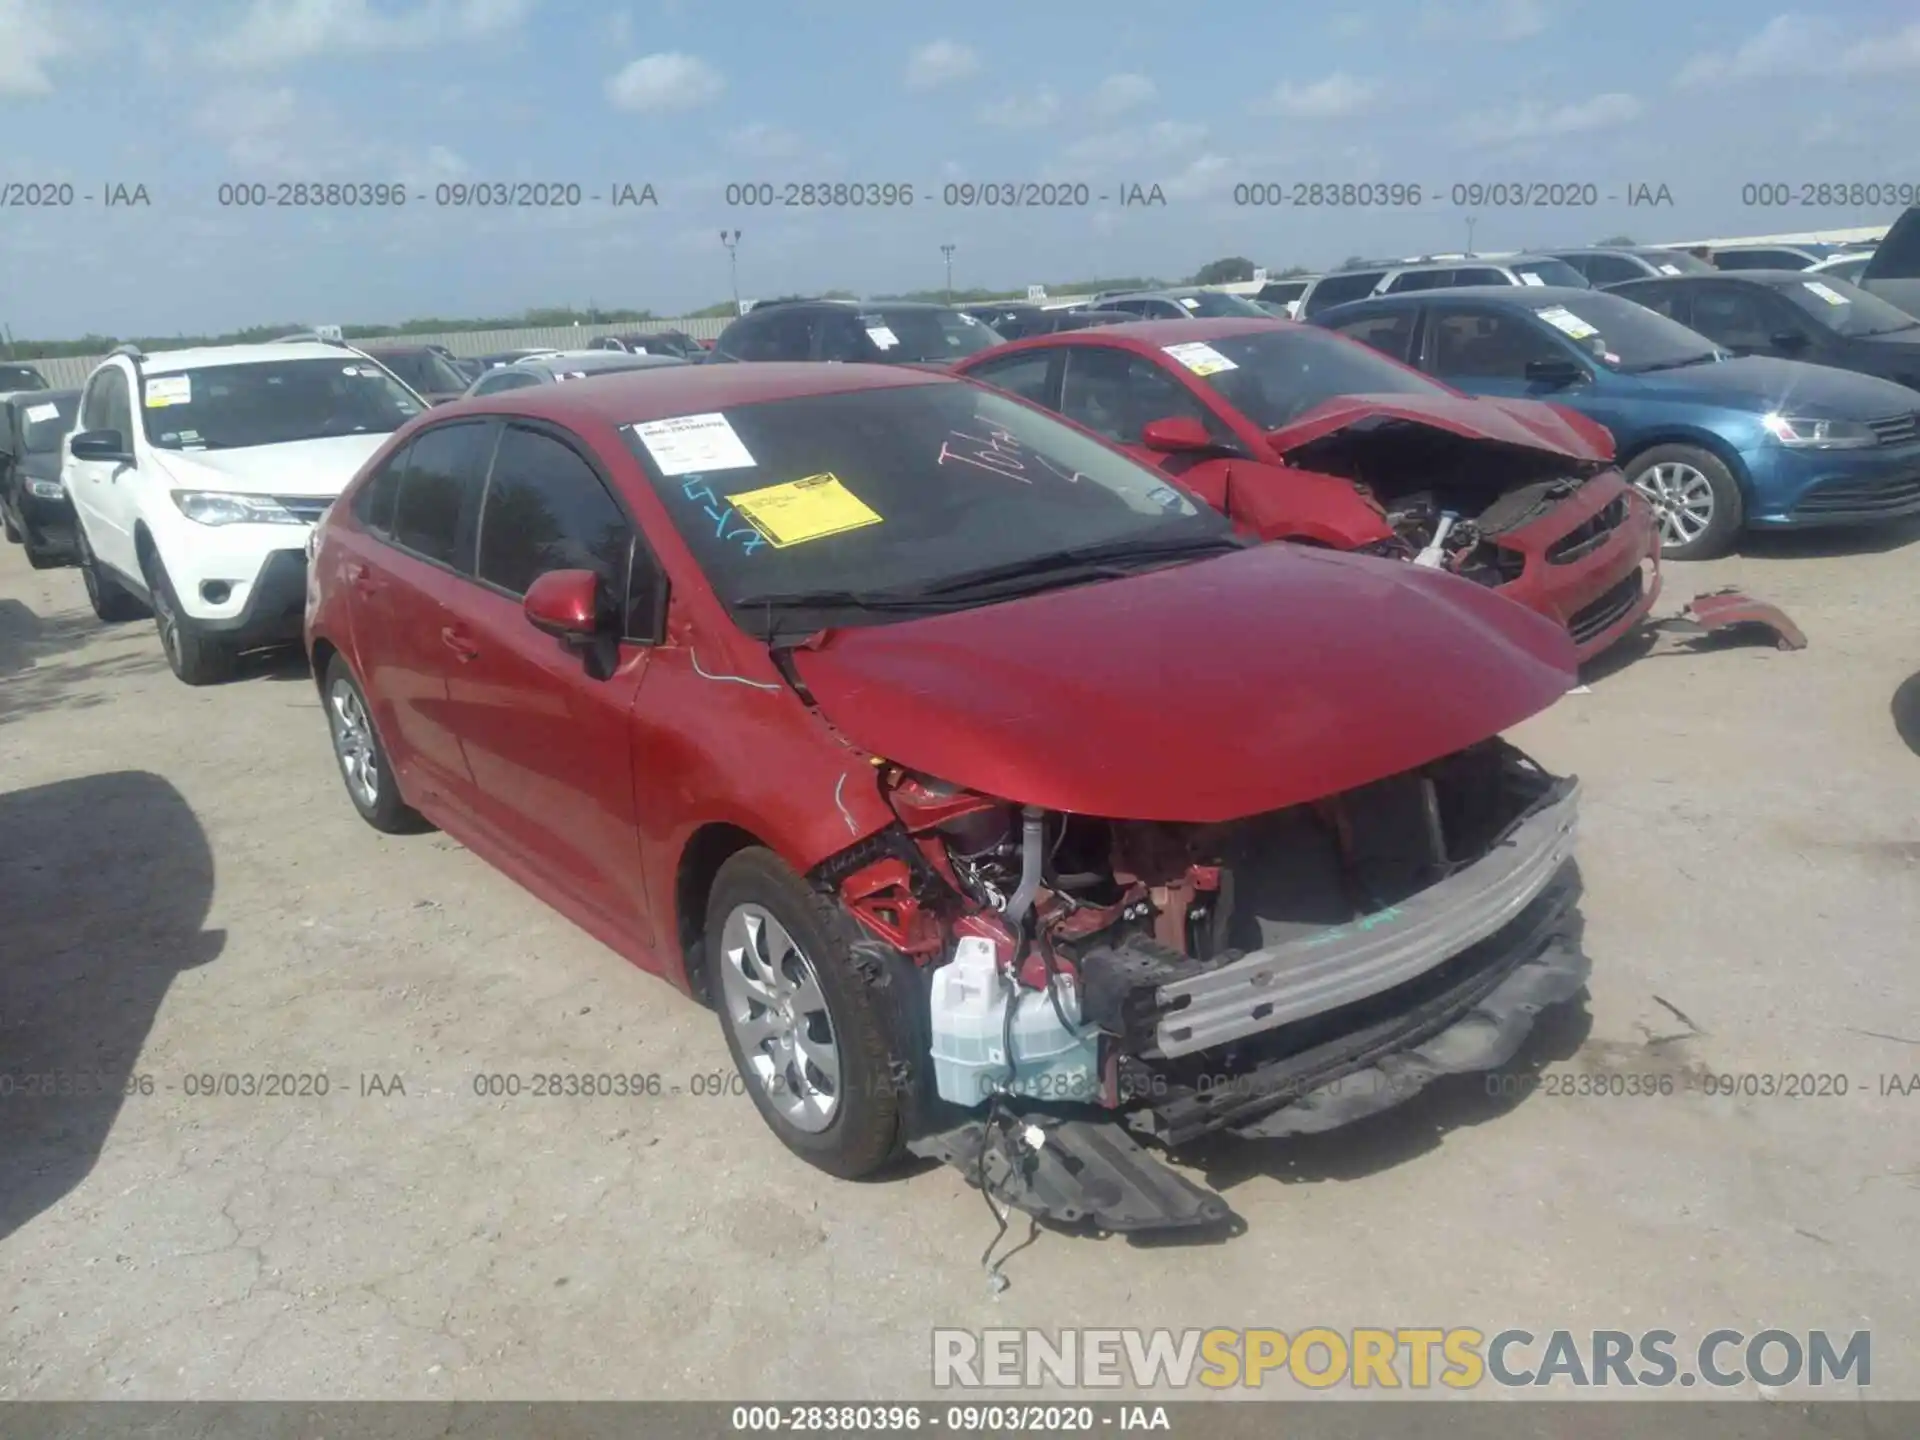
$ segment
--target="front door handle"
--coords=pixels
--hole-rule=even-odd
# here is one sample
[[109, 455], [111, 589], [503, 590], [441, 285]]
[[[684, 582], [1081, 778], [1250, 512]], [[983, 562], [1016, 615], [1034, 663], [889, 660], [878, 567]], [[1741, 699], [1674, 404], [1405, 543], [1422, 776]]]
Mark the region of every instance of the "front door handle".
[[469, 662], [479, 658], [480, 652], [470, 636], [463, 630], [454, 626], [446, 626], [440, 631], [442, 642], [463, 662]]

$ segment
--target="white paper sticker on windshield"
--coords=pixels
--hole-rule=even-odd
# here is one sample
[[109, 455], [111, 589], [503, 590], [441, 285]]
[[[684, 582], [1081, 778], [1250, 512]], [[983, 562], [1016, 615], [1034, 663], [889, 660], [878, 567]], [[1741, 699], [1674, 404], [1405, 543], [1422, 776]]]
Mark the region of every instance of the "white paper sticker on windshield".
[[146, 380], [144, 389], [145, 403], [148, 408], [160, 408], [172, 405], [191, 403], [191, 378], [189, 374], [153, 377]]
[[632, 428], [664, 476], [672, 477], [716, 471], [757, 467], [757, 462], [744, 445], [723, 413], [714, 412], [634, 424]]
[[1544, 287], [1545, 283], [1544, 279], [1536, 273], [1520, 272], [1519, 277], [1522, 284], [1527, 286]]
[[1666, 275], [1677, 275], [1682, 273], [1679, 267], [1670, 263], [1661, 263], [1656, 267], [1659, 273]]
[[1164, 347], [1165, 352], [1194, 374], [1204, 376], [1239, 368], [1237, 364], [1204, 342], [1190, 342]]
[[1810, 281], [1802, 283], [1805, 288], [1833, 306], [1843, 306], [1850, 303], [1847, 297], [1841, 294], [1822, 282]]
[[980, 323], [976, 317], [963, 312], [958, 316], [962, 323], [969, 326], [975, 326]]
[[1177, 302], [1189, 310], [1197, 310], [1199, 307], [1199, 301], [1191, 297], [1180, 297]]
[[1536, 311], [1540, 318], [1574, 339], [1583, 340], [1599, 334], [1597, 329], [1563, 306], [1549, 306]]
[[57, 417], [59, 413], [57, 404], [48, 404], [32, 405], [25, 410], [25, 417], [28, 423], [40, 423]]
[[899, 344], [898, 338], [888, 326], [881, 325], [867, 327], [866, 332], [875, 345], [883, 350], [891, 348]]

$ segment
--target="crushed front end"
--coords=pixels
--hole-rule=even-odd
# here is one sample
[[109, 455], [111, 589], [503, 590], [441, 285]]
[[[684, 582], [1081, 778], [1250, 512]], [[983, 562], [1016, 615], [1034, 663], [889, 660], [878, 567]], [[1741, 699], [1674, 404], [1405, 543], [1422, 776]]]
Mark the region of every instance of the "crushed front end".
[[1212, 1224], [1228, 1217], [1225, 1201], [1158, 1164], [1147, 1145], [1172, 1149], [1214, 1132], [1264, 1138], [1323, 1131], [1400, 1102], [1439, 1075], [1492, 1068], [1512, 1057], [1541, 1009], [1576, 996], [1589, 973], [1580, 945], [1575, 841], [1578, 782], [1551, 775], [1496, 738], [1416, 769], [1313, 802], [1215, 825], [1146, 822], [1041, 812], [882, 764], [877, 774], [901, 824], [815, 873], [883, 944], [914, 959], [922, 993], [913, 999], [929, 1062], [911, 1081], [921, 1098], [911, 1149], [953, 1163], [992, 1196], [1048, 1219], [1121, 1231]]

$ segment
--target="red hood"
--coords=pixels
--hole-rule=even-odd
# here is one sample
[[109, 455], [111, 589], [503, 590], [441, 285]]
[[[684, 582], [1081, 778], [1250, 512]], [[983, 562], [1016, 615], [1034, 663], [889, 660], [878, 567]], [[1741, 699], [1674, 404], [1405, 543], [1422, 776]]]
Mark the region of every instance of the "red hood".
[[1592, 462], [1610, 461], [1615, 451], [1610, 433], [1598, 423], [1565, 408], [1539, 401], [1440, 394], [1341, 395], [1324, 403], [1269, 434], [1268, 440], [1283, 457], [1331, 434], [1378, 420], [1400, 420], [1431, 426], [1463, 437], [1489, 440]]
[[1270, 544], [1214, 559], [924, 620], [834, 631], [816, 648], [793, 652], [799, 673], [829, 719], [856, 744], [898, 763], [977, 791], [1046, 808], [1117, 818], [1207, 822], [1260, 813], [1338, 792], [1430, 761], [1500, 732], [1553, 703], [1575, 683], [1573, 646], [1564, 629], [1474, 583], [1403, 562]]

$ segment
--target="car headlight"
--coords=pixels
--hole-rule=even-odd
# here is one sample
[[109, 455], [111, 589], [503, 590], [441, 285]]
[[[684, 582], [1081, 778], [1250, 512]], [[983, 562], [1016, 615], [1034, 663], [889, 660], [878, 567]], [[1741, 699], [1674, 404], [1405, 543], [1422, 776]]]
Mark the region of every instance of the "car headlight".
[[1762, 417], [1762, 425], [1775, 440], [1784, 445], [1801, 448], [1841, 449], [1871, 447], [1877, 443], [1877, 438], [1872, 430], [1863, 423], [1851, 420], [1799, 418], [1772, 413]]
[[176, 505], [186, 517], [198, 523], [213, 526], [243, 523], [290, 524], [297, 525], [307, 523], [270, 497], [224, 492], [176, 490], [170, 493]]
[[34, 498], [55, 501], [63, 499], [66, 493], [61, 480], [29, 477], [26, 481], [27, 493]]

